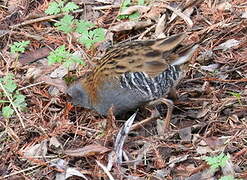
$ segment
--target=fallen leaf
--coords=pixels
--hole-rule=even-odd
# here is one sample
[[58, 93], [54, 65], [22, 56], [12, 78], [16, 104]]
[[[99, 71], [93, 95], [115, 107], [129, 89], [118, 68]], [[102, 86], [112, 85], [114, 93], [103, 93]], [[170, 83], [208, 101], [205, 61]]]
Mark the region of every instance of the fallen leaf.
[[218, 64], [210, 64], [206, 66], [201, 66], [201, 69], [206, 71], [213, 72], [217, 69], [218, 69], [220, 65]]
[[47, 140], [43, 140], [41, 143], [29, 146], [23, 150], [25, 156], [27, 157], [31, 157], [35, 158], [36, 157], [44, 157], [47, 153]]
[[58, 68], [53, 71], [50, 75], [51, 78], [56, 78], [60, 79], [64, 77], [64, 76], [68, 74], [69, 70], [68, 72], [68, 68], [63, 65], [60, 65]]
[[29, 63], [31, 63], [37, 60], [48, 56], [51, 51], [49, 48], [45, 47], [41, 48], [40, 48], [33, 51], [29, 52], [26, 53], [21, 55], [19, 58], [19, 62], [23, 65]]
[[214, 150], [221, 151], [221, 150], [223, 151], [226, 145], [227, 140], [231, 137], [224, 136], [220, 137], [216, 137], [212, 136], [212, 137], [205, 138], [204, 140], [210, 148]]
[[58, 159], [58, 160], [51, 163], [51, 166], [55, 166], [56, 168], [61, 170], [63, 172], [60, 172], [56, 173], [56, 177], [55, 180], [65, 180], [69, 178], [70, 177], [75, 176], [80, 177], [84, 179], [88, 180], [88, 178], [78, 170], [75, 168], [68, 167], [68, 163], [62, 159]]
[[148, 21], [136, 21], [122, 22], [116, 25], [111, 27], [110, 30], [115, 32], [119, 32], [129, 30], [134, 30], [144, 28], [153, 24], [154, 23], [150, 20], [146, 20]]
[[134, 13], [135, 12], [140, 12], [138, 13], [142, 14], [150, 10], [150, 7], [137, 5], [135, 6], [131, 6], [123, 10], [119, 15], [130, 15]]
[[183, 128], [179, 130], [179, 135], [182, 141], [188, 142], [191, 141], [192, 136], [191, 133], [191, 127], [185, 127], [187, 128]]
[[62, 149], [62, 144], [60, 143], [56, 137], [51, 137], [49, 141], [49, 147], [54, 146], [56, 148], [61, 147]]
[[64, 153], [70, 156], [81, 157], [91, 156], [94, 155], [98, 154], [102, 154], [111, 150], [101, 145], [97, 144], [90, 144], [92, 145], [88, 145], [82, 148], [75, 149], [71, 150], [65, 150]]
[[52, 85], [58, 88], [61, 92], [66, 93], [68, 88], [66, 82], [64, 80], [60, 79], [53, 79], [48, 76], [44, 76], [39, 78], [35, 81], [40, 82], [42, 81], [50, 85]]
[[214, 50], [221, 50], [225, 51], [231, 48], [239, 45], [240, 43], [240, 41], [234, 39], [230, 39], [225, 42], [216, 47]]

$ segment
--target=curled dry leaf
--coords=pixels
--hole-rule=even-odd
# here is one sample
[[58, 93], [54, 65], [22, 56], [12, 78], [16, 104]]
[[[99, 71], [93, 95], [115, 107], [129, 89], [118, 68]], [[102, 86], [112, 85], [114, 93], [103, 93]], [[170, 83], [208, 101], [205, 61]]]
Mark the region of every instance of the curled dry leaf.
[[[176, 9], [166, 4], [162, 6], [164, 6], [164, 7], [172, 11], [178, 16], [182, 18], [187, 24], [189, 28], [192, 28], [193, 26], [193, 22], [187, 15], [182, 12], [181, 11], [181, 10]], [[170, 23], [175, 19], [170, 19], [169, 23]]]
[[154, 21], [158, 21], [161, 15], [162, 14], [166, 11], [165, 10], [161, 5], [161, 3], [156, 3], [151, 6], [149, 11], [143, 15], [145, 18], [150, 19]]
[[139, 12], [141, 14], [145, 13], [150, 10], [150, 7], [137, 5], [138, 6], [131, 6], [122, 11], [119, 15], [130, 15], [134, 13], [135, 12]]
[[58, 140], [56, 137], [51, 137], [49, 143], [49, 147], [54, 146], [55, 148], [62, 147], [62, 145]]
[[231, 48], [239, 45], [240, 43], [240, 41], [234, 39], [230, 39], [225, 42], [216, 47], [214, 50], [221, 50], [225, 51]]
[[164, 32], [163, 34], [166, 22], [166, 14], [163, 14], [159, 19], [155, 29], [155, 36], [158, 38], [164, 38], [165, 36]]
[[150, 21], [152, 20], [148, 20], [146, 21], [138, 22], [132, 21], [126, 22], [122, 22], [110, 28], [111, 31], [118, 32], [129, 30], [134, 30], [144, 28], [153, 24], [154, 23]]
[[32, 145], [28, 147], [23, 150], [25, 156], [28, 157], [35, 157], [39, 156], [43, 157], [46, 156], [47, 152], [47, 140], [43, 140], [42, 142], [38, 144]]
[[220, 65], [218, 63], [216, 64], [210, 64], [206, 66], [201, 66], [201, 69], [206, 71], [213, 72], [218, 69]]
[[53, 79], [48, 76], [43, 76], [37, 79], [38, 83], [39, 82], [43, 81], [48, 84], [51, 85], [52, 85], [58, 88], [61, 92], [66, 93], [68, 87], [67, 86], [66, 82], [64, 80], [60, 79]]
[[92, 145], [84, 146], [86, 147], [70, 150], [65, 150], [65, 154], [70, 155], [68, 156], [83, 157], [90, 156], [98, 154], [102, 154], [107, 152], [111, 150], [101, 145], [97, 144], [90, 144]]
[[50, 75], [51, 78], [56, 78], [60, 79], [64, 77], [64, 76], [68, 74], [69, 71], [68, 68], [63, 65], [60, 65], [58, 68], [53, 71]]
[[40, 48], [33, 51], [32, 52], [28, 52], [20, 56], [19, 61], [20, 63], [24, 65], [25, 64], [33, 62], [37, 60], [48, 56], [51, 51], [49, 48], [45, 47], [41, 48]]

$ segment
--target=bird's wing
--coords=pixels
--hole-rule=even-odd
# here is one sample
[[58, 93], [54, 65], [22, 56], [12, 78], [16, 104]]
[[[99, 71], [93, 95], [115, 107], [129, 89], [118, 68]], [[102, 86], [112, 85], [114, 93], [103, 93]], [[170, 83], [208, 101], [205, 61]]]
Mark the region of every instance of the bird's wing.
[[107, 77], [112, 77], [121, 75], [125, 73], [134, 72], [142, 72], [146, 73], [149, 77], [154, 77], [162, 72], [167, 69], [168, 65], [175, 61], [179, 56], [175, 53], [175, 49], [185, 38], [187, 34], [181, 33], [183, 34], [178, 34], [164, 39], [141, 41], [135, 41], [127, 43], [121, 44], [117, 47], [113, 48], [102, 58], [101, 63], [93, 72], [94, 76], [99, 79]]

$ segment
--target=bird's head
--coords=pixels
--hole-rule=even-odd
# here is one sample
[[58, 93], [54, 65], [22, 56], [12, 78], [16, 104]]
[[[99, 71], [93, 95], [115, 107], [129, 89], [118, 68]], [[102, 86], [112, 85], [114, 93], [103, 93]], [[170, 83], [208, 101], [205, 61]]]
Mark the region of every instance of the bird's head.
[[87, 91], [85, 91], [85, 87], [84, 89], [82, 82], [80, 80], [76, 82], [69, 86], [68, 91], [67, 89], [67, 93], [71, 98], [72, 103], [76, 106], [77, 105], [82, 106], [82, 107], [90, 109], [91, 107], [90, 102], [89, 104], [89, 99]]

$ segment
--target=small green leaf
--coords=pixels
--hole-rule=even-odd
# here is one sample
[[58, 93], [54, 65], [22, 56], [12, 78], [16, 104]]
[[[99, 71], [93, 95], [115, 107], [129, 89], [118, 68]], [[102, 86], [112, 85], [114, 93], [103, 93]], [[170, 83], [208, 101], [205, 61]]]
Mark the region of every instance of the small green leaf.
[[50, 55], [48, 57], [48, 65], [50, 65], [56, 63], [60, 63], [67, 57], [67, 53], [65, 47], [65, 45], [63, 45], [57, 48], [57, 49], [50, 53]]
[[5, 106], [7, 107], [3, 107], [2, 110], [3, 117], [8, 118], [9, 118], [13, 115], [14, 111], [10, 106]]
[[125, 9], [131, 5], [131, 0], [124, 0], [121, 5], [121, 10]]
[[205, 157], [203, 158], [210, 166], [212, 170], [213, 170], [219, 167], [224, 167], [229, 159], [231, 158], [223, 153], [220, 154], [220, 155], [212, 157]]
[[54, 24], [54, 25], [58, 27], [58, 29], [66, 33], [72, 32], [74, 28], [74, 17], [70, 15], [65, 15], [60, 21]]
[[85, 34], [86, 35], [81, 35], [83, 36], [79, 37], [79, 42], [83, 44], [83, 46], [84, 44], [87, 49], [89, 49], [94, 43], [94, 41], [92, 39], [91, 40], [89, 36]]
[[80, 57], [74, 55], [67, 51], [66, 50], [65, 45], [62, 45], [52, 52], [50, 54], [48, 57], [48, 64], [50, 65], [56, 63], [62, 63], [66, 66], [64, 67], [69, 67], [70, 65], [70, 64], [74, 63], [83, 64], [83, 62]]
[[73, 2], [68, 2], [62, 9], [63, 12], [68, 12], [73, 11], [79, 8], [80, 7]]
[[76, 24], [76, 32], [81, 33], [79, 34], [84, 34], [88, 32], [89, 29], [95, 26], [94, 24], [88, 21], [83, 20], [79, 20]]
[[[128, 18], [132, 20], [137, 19], [140, 17], [140, 13], [136, 12], [130, 15], [120, 15], [119, 14], [118, 19], [128, 19]], [[131, 5], [131, 0], [124, 0], [122, 3], [121, 7], [120, 8], [120, 12], [122, 12], [126, 9]], [[138, 5], [144, 5], [145, 0], [138, 0]]]
[[2, 78], [0, 78], [0, 80], [3, 84], [4, 87], [8, 94], [9, 92], [10, 94], [14, 92], [14, 91], [17, 87], [17, 86], [13, 79], [14, 79], [14, 75], [10, 73], [8, 74]]
[[241, 94], [236, 92], [228, 92], [229, 94], [235, 97], [236, 97], [236, 98], [238, 101], [240, 105], [242, 105], [241, 96]]
[[26, 47], [29, 45], [30, 41], [23, 41], [19, 42], [14, 42], [11, 46], [10, 45], [11, 53], [19, 53], [19, 52], [23, 53], [24, 52]]
[[102, 28], [98, 28], [93, 30], [87, 31], [85, 31], [83, 35], [79, 38], [79, 42], [83, 44], [88, 49], [94, 44], [97, 42], [99, 42], [105, 39], [105, 30]]
[[94, 29], [92, 32], [91, 30], [92, 34], [92, 38], [94, 42], [99, 42], [104, 40], [105, 38], [105, 29], [101, 28], [96, 28], [98, 29]]
[[22, 109], [26, 108], [27, 104], [26, 105], [25, 99], [26, 97], [18, 92], [14, 95], [13, 100], [14, 98], [13, 104], [20, 110], [24, 110]]
[[138, 5], [144, 5], [145, 4], [145, 0], [138, 0]]
[[63, 2], [62, 1], [58, 2], [53, 2], [55, 1], [49, 3], [48, 9], [45, 10], [45, 13], [49, 15], [58, 14], [61, 12], [61, 7], [63, 7]]

